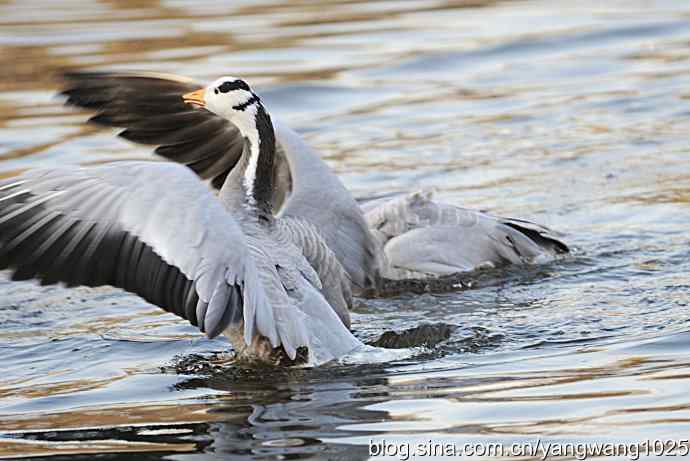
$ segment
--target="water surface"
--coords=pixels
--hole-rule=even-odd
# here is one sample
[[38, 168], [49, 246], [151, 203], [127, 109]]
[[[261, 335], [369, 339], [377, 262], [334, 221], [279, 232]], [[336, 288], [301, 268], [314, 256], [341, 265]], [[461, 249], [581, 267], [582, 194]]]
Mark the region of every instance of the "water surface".
[[690, 156], [690, 5], [677, 1], [573, 2], [414, 1], [398, 2], [264, 1], [260, 2], [114, 1], [96, 2], [0, 2], [0, 178], [38, 166], [91, 163], [149, 157], [149, 151], [82, 123], [87, 115], [64, 107], [55, 95], [58, 70], [73, 67], [167, 71], [207, 80], [226, 74], [243, 76], [256, 86], [270, 110], [304, 134], [357, 197], [432, 188], [447, 202], [541, 222], [562, 231], [575, 250], [573, 258], [542, 266], [509, 270], [475, 289], [450, 293], [403, 294], [388, 299], [357, 299], [353, 325], [364, 340], [433, 322], [456, 326], [449, 339], [410, 358], [391, 363], [335, 365], [313, 370], [242, 370], [227, 363], [225, 339], [206, 340], [194, 328], [133, 296], [109, 288], [68, 290], [0, 280], [0, 456], [62, 459], [139, 459], [146, 460], [368, 458], [371, 444], [469, 443], [608, 442], [632, 444], [655, 439], [677, 441], [690, 435]]

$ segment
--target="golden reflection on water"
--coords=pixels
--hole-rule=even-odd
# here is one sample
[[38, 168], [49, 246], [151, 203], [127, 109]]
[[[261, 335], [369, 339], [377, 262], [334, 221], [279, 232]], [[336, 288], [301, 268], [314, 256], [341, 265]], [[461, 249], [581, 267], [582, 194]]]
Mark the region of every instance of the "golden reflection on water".
[[[161, 372], [178, 355], [227, 349], [227, 343], [208, 342], [170, 316], [111, 290], [42, 291], [34, 286], [0, 282], [0, 313], [13, 322], [0, 335], [11, 359], [0, 379], [0, 457], [30, 455], [200, 451], [200, 445], [182, 437], [173, 442], [118, 440], [108, 429], [141, 428], [142, 434], [191, 424], [214, 425], [212, 429], [184, 428], [209, 443], [237, 433], [246, 453], [269, 447], [310, 446], [331, 438], [342, 444], [365, 445], [371, 434], [398, 440], [425, 437], [454, 440], [483, 436], [513, 438], [523, 436], [638, 438], [647, 435], [672, 436], [690, 427], [688, 338], [665, 344], [661, 327], [683, 329], [688, 299], [686, 217], [690, 196], [688, 160], [688, 34], [679, 38], [637, 27], [668, 23], [671, 31], [687, 13], [680, 2], [652, 9], [647, 3], [570, 5], [545, 2], [445, 1], [372, 2], [344, 1], [197, 2], [143, 0], [90, 2], [3, 2], [0, 10], [0, 180], [38, 165], [91, 164], [150, 156], [147, 148], [114, 139], [112, 133], [83, 123], [89, 114], [62, 107], [62, 99], [54, 97], [62, 69], [103, 67], [178, 73], [203, 80], [226, 74], [242, 75], [260, 88], [277, 112], [305, 135], [358, 196], [433, 187], [451, 202], [539, 220], [572, 234], [585, 282], [577, 284], [568, 267], [549, 267], [542, 283], [495, 288], [477, 302], [469, 292], [452, 301], [463, 307], [476, 301], [490, 328], [503, 334], [499, 344], [514, 355], [503, 363], [490, 346], [474, 354], [459, 352], [371, 377], [369, 370], [334, 378], [328, 375], [266, 376], [258, 380], [191, 377], [185, 388], [175, 376]], [[372, 315], [406, 323], [424, 318], [472, 326], [472, 311], [437, 310], [444, 298], [432, 298], [433, 310], [419, 315], [410, 299], [395, 300]], [[542, 350], [565, 352], [545, 355], [521, 348], [550, 334], [588, 338], [587, 331], [631, 341], [645, 333], [661, 334], [660, 346], [570, 345], [546, 342]], [[29, 440], [21, 436], [93, 428], [99, 440]], [[655, 245], [634, 238], [659, 228]], [[627, 271], [661, 276], [638, 281]], [[654, 297], [648, 308], [638, 292]], [[609, 268], [626, 268], [612, 276]]]
[[89, 441], [72, 441], [54, 442], [19, 440], [3, 441], [0, 447], [0, 456], [7, 457], [26, 457], [80, 455], [110, 453], [135, 453], [158, 452], [192, 452], [196, 450], [196, 443], [157, 443], [114, 440], [102, 440], [97, 442]]
[[178, 400], [173, 402], [153, 404], [147, 403], [142, 403], [135, 405], [115, 405], [96, 408], [81, 408], [77, 410], [54, 413], [42, 413], [39, 421], [31, 415], [5, 416], [0, 421], [0, 429], [9, 433], [16, 432], [97, 428], [109, 428], [134, 424], [141, 425], [159, 424], [164, 425], [180, 425], [201, 422], [209, 422], [222, 418], [208, 412], [209, 405]]
[[[624, 428], [621, 432], [661, 424], [690, 423], [690, 404], [684, 399], [682, 403], [670, 404], [657, 400], [670, 383], [651, 384], [650, 380], [678, 380], [675, 388], [679, 390], [689, 383], [690, 362], [677, 353], [662, 359], [649, 355], [636, 355], [615, 359], [619, 346], [614, 346], [612, 351], [587, 348], [579, 352], [592, 356], [582, 367], [553, 369], [548, 363], [562, 363], [562, 356], [532, 358], [524, 362], [527, 371], [506, 372], [495, 365], [463, 370], [462, 377], [442, 371], [392, 377], [390, 381], [394, 389], [388, 402], [370, 406], [370, 410], [386, 410], [391, 417], [379, 423], [358, 424], [351, 426], [350, 430], [404, 433], [408, 431], [448, 431], [452, 433], [511, 434], [515, 435], [588, 436], [605, 431]], [[629, 402], [629, 407], [607, 409], [606, 401]], [[472, 383], [474, 377], [482, 379], [477, 384]], [[561, 408], [560, 412], [552, 408], [544, 412], [550, 406]], [[600, 362], [592, 367], [591, 362]]]

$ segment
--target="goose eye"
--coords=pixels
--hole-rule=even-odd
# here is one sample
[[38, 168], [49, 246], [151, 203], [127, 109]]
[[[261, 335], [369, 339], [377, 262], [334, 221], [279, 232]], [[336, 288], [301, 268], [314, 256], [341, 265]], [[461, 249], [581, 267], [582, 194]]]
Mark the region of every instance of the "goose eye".
[[226, 93], [234, 89], [233, 86], [234, 88], [233, 82], [229, 82], [227, 81], [218, 87], [218, 88], [220, 92], [225, 93]]
[[214, 88], [214, 93], [216, 94], [220, 93], [219, 92], [218, 88]]

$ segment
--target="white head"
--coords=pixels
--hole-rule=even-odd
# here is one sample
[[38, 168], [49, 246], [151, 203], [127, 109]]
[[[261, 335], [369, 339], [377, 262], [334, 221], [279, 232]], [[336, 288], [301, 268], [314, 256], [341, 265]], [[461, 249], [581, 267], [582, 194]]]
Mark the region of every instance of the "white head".
[[251, 139], [253, 134], [256, 114], [260, 99], [252, 91], [246, 82], [236, 77], [225, 76], [216, 80], [208, 86], [199, 90], [183, 95], [184, 101], [191, 104], [202, 107], [230, 121], [238, 127], [243, 135]]

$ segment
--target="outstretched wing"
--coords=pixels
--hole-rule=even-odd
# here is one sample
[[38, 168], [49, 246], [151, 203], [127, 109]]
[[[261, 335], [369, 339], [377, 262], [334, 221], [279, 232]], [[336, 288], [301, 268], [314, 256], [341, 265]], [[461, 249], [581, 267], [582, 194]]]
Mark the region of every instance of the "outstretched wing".
[[187, 165], [203, 179], [212, 179], [213, 186], [220, 189], [229, 171], [234, 167], [242, 153], [243, 140], [237, 128], [227, 120], [201, 108], [196, 108], [183, 102], [182, 95], [202, 87], [201, 83], [168, 74], [112, 72], [79, 72], [65, 72], [66, 87], [61, 93], [67, 97], [67, 104], [98, 111], [89, 121], [105, 126], [125, 129], [118, 135], [133, 142], [156, 146], [155, 153], [169, 160]]
[[0, 269], [12, 269], [13, 280], [40, 279], [43, 284], [63, 283], [90, 286], [111, 285], [138, 294], [148, 301], [188, 320], [211, 338], [247, 318], [245, 325], [270, 338], [276, 338], [275, 326], [269, 309], [262, 308], [263, 296], [252, 259], [248, 257], [244, 236], [238, 224], [208, 189], [188, 168], [170, 163], [142, 162], [122, 162], [93, 168], [36, 170], [0, 183]]

